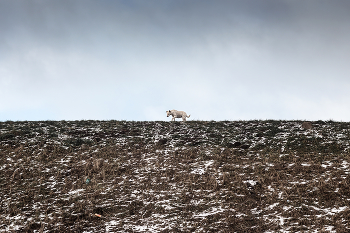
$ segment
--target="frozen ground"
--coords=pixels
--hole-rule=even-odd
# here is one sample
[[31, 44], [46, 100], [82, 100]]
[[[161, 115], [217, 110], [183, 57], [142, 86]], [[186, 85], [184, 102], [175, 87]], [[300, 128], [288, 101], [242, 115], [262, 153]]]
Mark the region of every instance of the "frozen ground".
[[345, 122], [321, 121], [313, 122], [313, 130], [302, 130], [300, 121], [265, 121], [207, 122], [203, 121], [173, 122], [81, 121], [9, 122], [0, 122], [0, 232], [201, 232], [349, 232], [350, 211], [349, 207], [350, 195], [350, 159], [349, 154], [350, 124]]

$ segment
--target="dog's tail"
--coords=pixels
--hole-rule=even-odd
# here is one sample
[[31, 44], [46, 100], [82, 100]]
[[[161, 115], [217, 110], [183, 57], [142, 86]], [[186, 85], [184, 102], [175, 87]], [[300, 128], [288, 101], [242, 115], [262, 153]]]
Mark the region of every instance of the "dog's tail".
[[188, 118], [191, 116], [189, 115], [185, 116]]

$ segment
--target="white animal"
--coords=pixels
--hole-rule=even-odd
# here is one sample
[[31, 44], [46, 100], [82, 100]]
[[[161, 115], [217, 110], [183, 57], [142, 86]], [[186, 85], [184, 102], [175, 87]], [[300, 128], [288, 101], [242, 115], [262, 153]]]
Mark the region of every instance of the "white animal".
[[167, 117], [169, 117], [171, 115], [173, 117], [171, 121], [175, 121], [175, 118], [182, 118], [183, 121], [186, 121], [186, 117], [189, 118], [190, 116], [191, 115], [187, 115], [184, 111], [170, 110], [165, 112], [167, 113]]

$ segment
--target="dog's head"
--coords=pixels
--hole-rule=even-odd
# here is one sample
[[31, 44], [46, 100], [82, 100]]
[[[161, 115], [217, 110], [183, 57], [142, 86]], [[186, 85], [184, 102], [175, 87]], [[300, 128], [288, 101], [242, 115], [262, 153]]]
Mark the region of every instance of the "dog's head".
[[168, 118], [171, 114], [171, 111], [169, 110], [170, 111], [166, 111], [167, 115]]

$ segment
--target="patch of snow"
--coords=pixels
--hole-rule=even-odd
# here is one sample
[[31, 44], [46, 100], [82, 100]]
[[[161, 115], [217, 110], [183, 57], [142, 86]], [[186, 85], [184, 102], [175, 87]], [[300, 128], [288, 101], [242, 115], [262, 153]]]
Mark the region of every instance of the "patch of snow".
[[189, 173], [195, 174], [199, 174], [201, 175], [205, 173], [209, 166], [213, 164], [214, 162], [214, 160], [209, 160], [211, 161], [206, 161], [204, 164], [204, 168], [200, 166], [197, 166], [199, 167], [194, 169]]
[[209, 209], [211, 210], [207, 210], [201, 213], [194, 215], [192, 216], [195, 217], [204, 217], [218, 213], [223, 212], [226, 210], [221, 208], [222, 207], [216, 208], [218, 207], [213, 207], [211, 208]]
[[[324, 168], [328, 168], [326, 167], [332, 166], [333, 163], [329, 161], [324, 161], [324, 164], [320, 165]], [[326, 163], [328, 164], [325, 164]]]
[[333, 214], [338, 213], [339, 213], [346, 210], [348, 207], [346, 206], [342, 207], [336, 208], [331, 209], [331, 211]]
[[113, 230], [113, 226], [115, 226], [119, 224], [117, 221], [113, 220], [112, 221], [105, 223], [106, 229], [106, 233], [113, 232], [115, 232], [110, 230]]
[[266, 208], [266, 209], [270, 209], [270, 210], [277, 206], [278, 204], [279, 206], [279, 203], [275, 203], [271, 205]]
[[69, 195], [75, 195], [80, 193], [81, 192], [85, 191], [85, 189], [78, 189], [68, 192]]
[[248, 183], [252, 186], [254, 186], [259, 182], [252, 180], [246, 180], [248, 181], [243, 181], [243, 183]]

